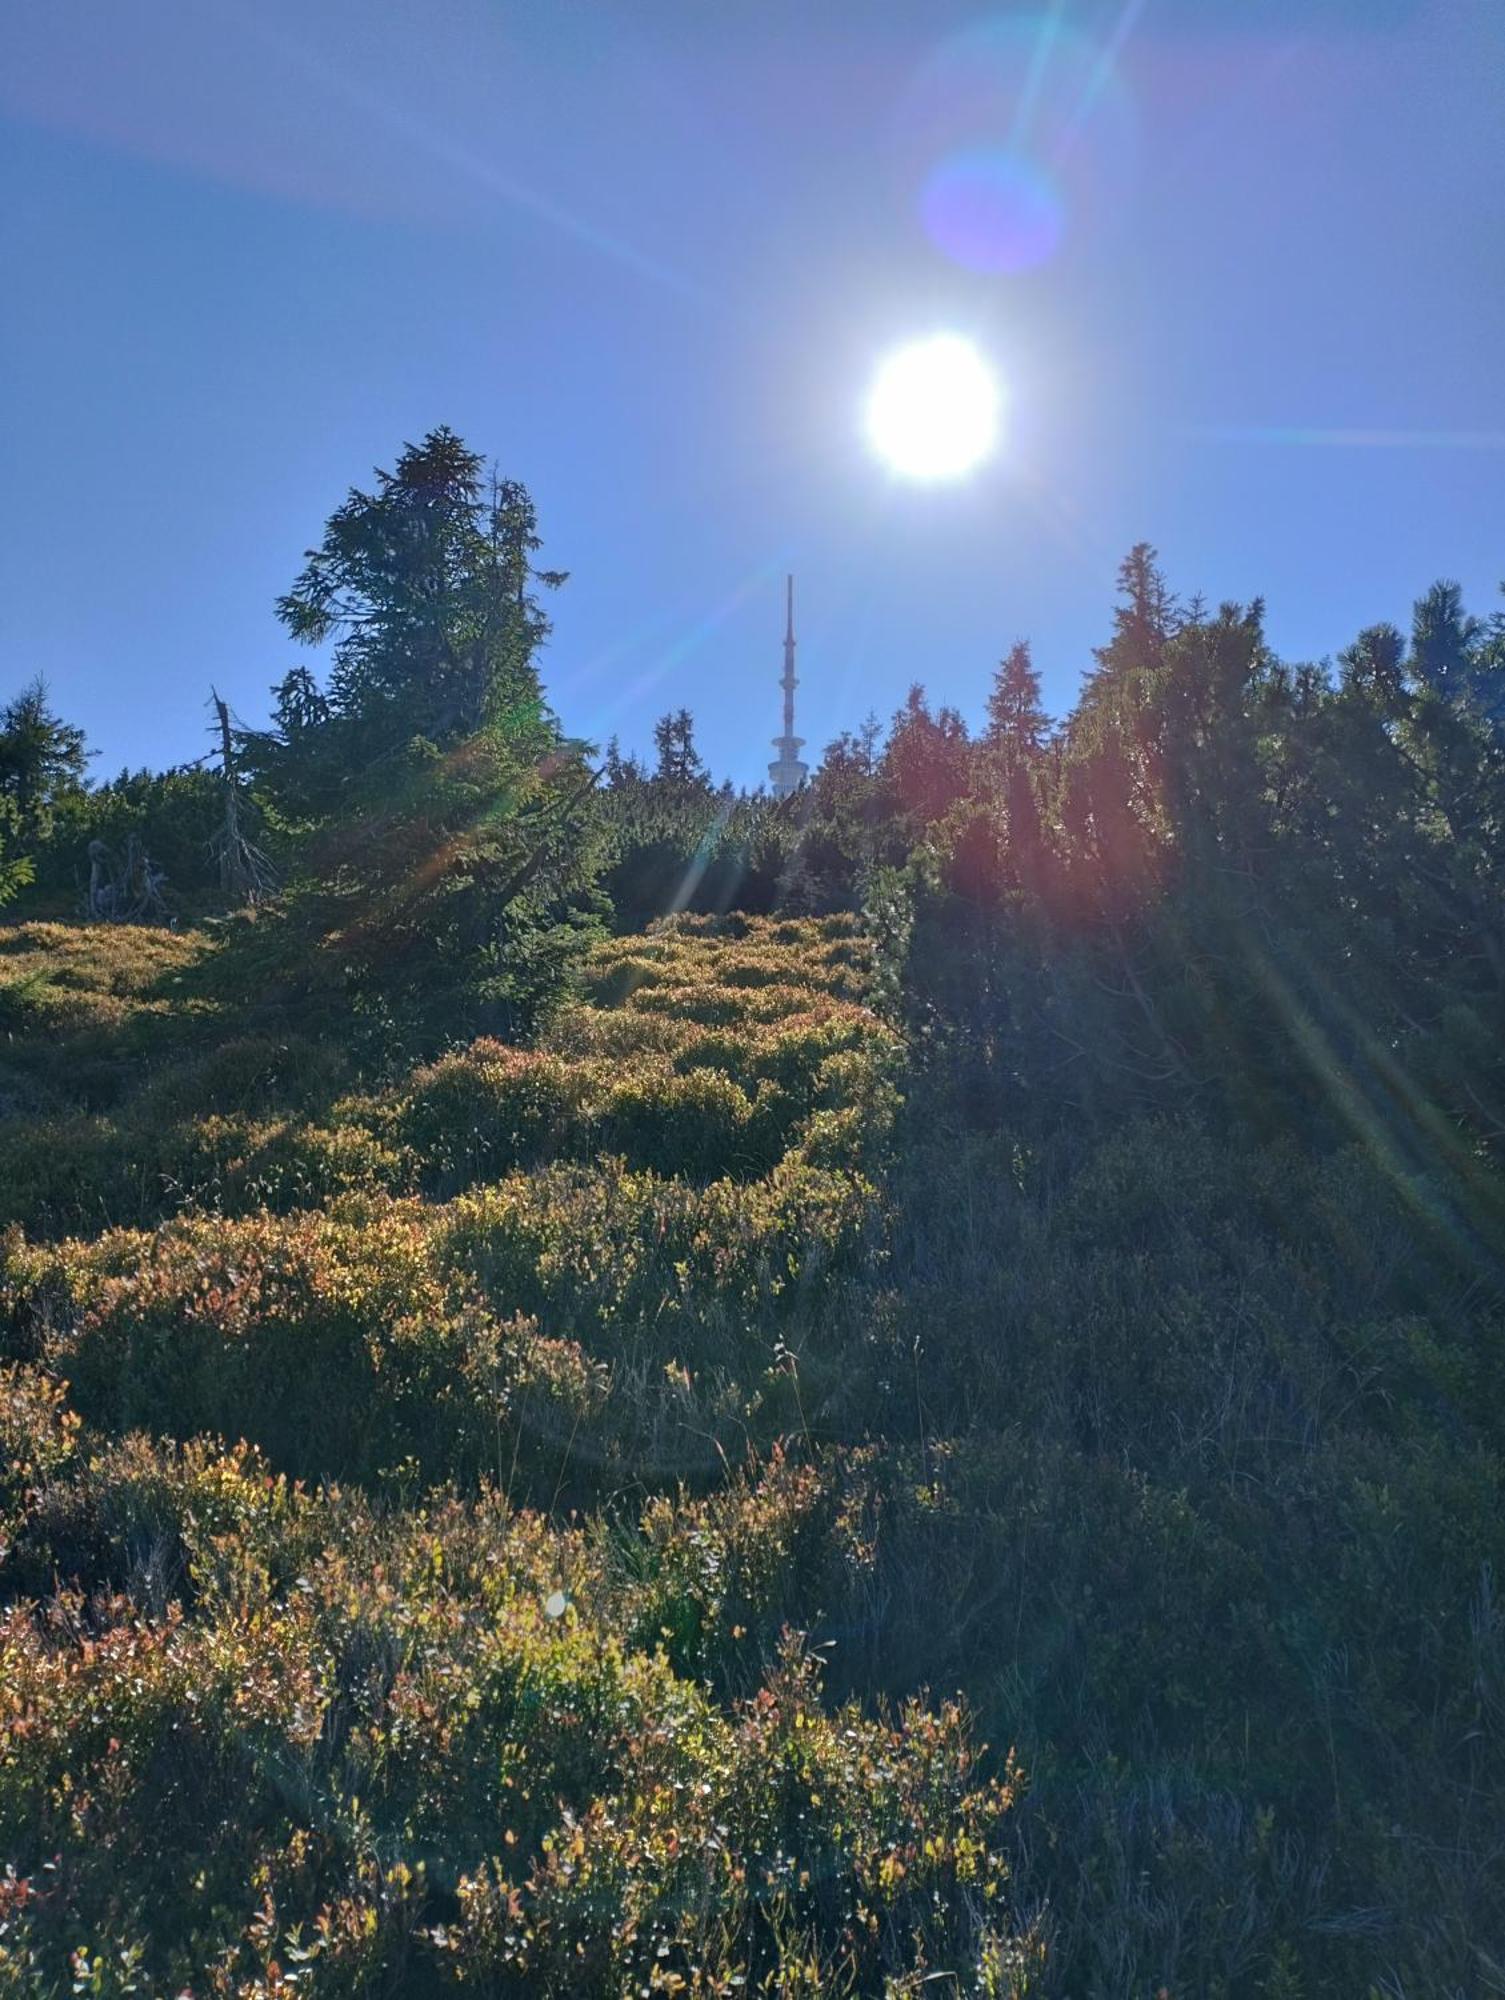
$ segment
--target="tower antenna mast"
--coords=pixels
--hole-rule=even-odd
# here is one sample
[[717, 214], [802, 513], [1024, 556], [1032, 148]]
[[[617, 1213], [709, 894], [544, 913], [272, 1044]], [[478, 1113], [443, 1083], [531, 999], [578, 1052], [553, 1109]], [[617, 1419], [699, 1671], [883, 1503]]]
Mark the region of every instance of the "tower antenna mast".
[[775, 799], [789, 798], [804, 783], [808, 775], [808, 766], [798, 757], [805, 739], [795, 736], [794, 694], [797, 683], [795, 668], [796, 641], [794, 627], [794, 578], [790, 574], [786, 580], [786, 631], [784, 641], [784, 663], [781, 684], [783, 695], [783, 734], [772, 741], [779, 756], [768, 767], [771, 786]]

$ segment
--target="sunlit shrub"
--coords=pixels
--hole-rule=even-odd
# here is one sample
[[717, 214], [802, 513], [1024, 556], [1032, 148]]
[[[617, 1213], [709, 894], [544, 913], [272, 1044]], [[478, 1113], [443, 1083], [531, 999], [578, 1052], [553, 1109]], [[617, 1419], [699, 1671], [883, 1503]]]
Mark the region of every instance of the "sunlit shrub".
[[630, 1989], [635, 1981], [726, 1996], [761, 1986], [781, 1992], [818, 1990], [822, 1978], [846, 1978], [852, 1992], [891, 1990], [884, 1981], [942, 1964], [965, 1969], [963, 1989], [1022, 1996], [1039, 1957], [1033, 1943], [1011, 1931], [1000, 1837], [1014, 1795], [1010, 1781], [974, 1784], [960, 1711], [906, 1711], [894, 1727], [872, 1722], [853, 1708], [829, 1717], [820, 1705], [814, 1664], [791, 1643], [780, 1669], [728, 1725], [712, 1715], [669, 1711], [629, 1739], [623, 1793], [597, 1801], [548, 1840], [543, 1866], [524, 1881], [501, 1865], [467, 1877], [461, 1886], [461, 1922], [444, 1942], [466, 1962], [546, 1994]]
[[0, 937], [0, 985], [40, 972], [59, 990], [79, 996], [79, 1009], [86, 1011], [89, 997], [150, 1001], [166, 982], [199, 959], [210, 945], [205, 933], [129, 925], [81, 925], [30, 921], [6, 927]]
[[374, 1224], [344, 1223], [314, 1212], [289, 1219], [179, 1222], [149, 1235], [117, 1234], [90, 1248], [13, 1257], [7, 1289], [12, 1313], [47, 1360], [69, 1374], [77, 1407], [88, 1420], [117, 1434], [139, 1428], [181, 1439], [203, 1432], [252, 1439], [290, 1470], [367, 1478], [408, 1456], [437, 1475], [490, 1469], [508, 1452], [530, 1470], [539, 1441], [566, 1434], [600, 1401], [602, 1380], [568, 1343], [540, 1339], [532, 1321], [489, 1313], [429, 1256], [431, 1229], [418, 1209], [388, 1207]]
[[594, 1004], [603, 1008], [619, 1008], [637, 992], [663, 983], [666, 975], [662, 966], [644, 952], [638, 951], [629, 956], [610, 955], [602, 951], [585, 973], [585, 991]]
[[745, 1134], [753, 1108], [745, 1092], [732, 1079], [715, 1070], [697, 1069], [683, 1075], [670, 1071], [625, 1076], [605, 1094], [602, 1104], [603, 1132], [608, 1145], [637, 1164], [666, 1175], [680, 1174], [695, 1180], [736, 1172], [742, 1161]]
[[331, 1534], [360, 1532], [359, 1505], [353, 1494], [317, 1497], [272, 1468], [262, 1453], [242, 1442], [229, 1447], [199, 1438], [177, 1447], [136, 1432], [114, 1443], [75, 1453], [67, 1480], [53, 1478], [39, 1494], [5, 1574], [16, 1589], [41, 1593], [59, 1578], [92, 1594], [124, 1594], [143, 1612], [160, 1618], [175, 1599], [191, 1607], [230, 1588], [268, 1590], [286, 1587]]
[[[192, 1610], [140, 1616], [140, 1599], [59, 1594], [46, 1621], [19, 1612], [0, 1623], [0, 1842], [14, 1863], [0, 1902], [0, 1972], [79, 1977], [80, 1964], [176, 1991], [219, 1967], [238, 1991], [278, 1992], [289, 1968], [307, 1968], [315, 1993], [378, 1977], [397, 1991], [502, 1980], [509, 1991], [607, 1995], [672, 1974], [730, 2000], [753, 1979], [779, 1991], [817, 1959], [878, 1993], [885, 1979], [948, 1963], [970, 1981], [985, 1960], [1001, 1977], [963, 1990], [1021, 1994], [1039, 1953], [1011, 1913], [1003, 1844], [1016, 1785], [983, 1775], [961, 1711], [909, 1705], [888, 1721], [824, 1705], [813, 1660], [788, 1636], [727, 1712], [657, 1644], [623, 1644], [621, 1606], [581, 1536], [486, 1498], [467, 1510], [451, 1499], [385, 1519], [268, 1476], [248, 1453], [165, 1452], [138, 1439], [89, 1462], [72, 1508], [53, 1513], [55, 1548], [84, 1526], [134, 1592], [153, 1589], [140, 1564], [122, 1563], [118, 1538], [167, 1537], [190, 1587]], [[736, 1578], [727, 1608], [771, 1601], [788, 1543], [820, 1492], [815, 1474], [779, 1464], [718, 1507], [715, 1528]]]
[[435, 1176], [458, 1185], [550, 1158], [568, 1146], [591, 1080], [589, 1070], [550, 1054], [512, 1048], [493, 1040], [481, 1040], [417, 1073], [396, 1112], [396, 1130]]
[[789, 1622], [807, 1622], [867, 1562], [840, 1459], [811, 1456], [848, 1314], [842, 1287], [877, 1265], [894, 1037], [858, 1002], [863, 949], [845, 926], [687, 924], [597, 951], [582, 1004], [527, 1052], [482, 1039], [413, 1071], [350, 1075], [272, 1037], [241, 1037], [130, 1081], [106, 1110], [36, 1117], [0, 1172], [40, 1234], [100, 1228], [90, 1240], [5, 1240], [0, 1302], [10, 1369], [0, 1381], [2, 1588], [43, 1600], [0, 1632], [0, 1972], [18, 1990], [190, 1990], [236, 1997], [475, 1988], [574, 1995], [623, 1991], [904, 1990], [943, 1965], [970, 1991], [1021, 1992], [1038, 1958], [1010, 1915], [1003, 1850], [1011, 1787], [977, 1771], [960, 1711], [831, 1712]]
[[342, 1193], [402, 1190], [412, 1175], [404, 1151], [354, 1123], [332, 1128], [285, 1119], [260, 1122], [214, 1117], [199, 1120], [180, 1131], [158, 1167], [165, 1190], [182, 1206], [220, 1210], [240, 1216], [261, 1209], [278, 1211], [317, 1206]]
[[66, 1385], [32, 1367], [0, 1364], [0, 1552], [6, 1548], [45, 1489], [71, 1460], [77, 1445], [78, 1419], [67, 1404]]
[[721, 1179], [701, 1188], [647, 1174], [560, 1167], [460, 1196], [445, 1213], [435, 1240], [439, 1255], [494, 1296], [538, 1317], [543, 1324], [609, 1352], [634, 1335], [692, 1362], [747, 1330], [750, 1317], [816, 1300], [838, 1272], [860, 1257], [872, 1222], [871, 1190], [853, 1176], [782, 1167], [766, 1180], [745, 1186]]

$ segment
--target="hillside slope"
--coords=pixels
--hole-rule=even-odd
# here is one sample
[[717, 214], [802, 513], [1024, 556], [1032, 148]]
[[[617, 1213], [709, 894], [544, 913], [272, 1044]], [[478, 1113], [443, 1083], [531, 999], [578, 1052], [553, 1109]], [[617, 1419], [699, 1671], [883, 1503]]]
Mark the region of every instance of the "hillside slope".
[[891, 923], [880, 954], [854, 921], [685, 920], [596, 950], [583, 996], [530, 1051], [479, 1041], [417, 1066], [360, 1071], [347, 1050], [289, 1034], [216, 985], [209, 939], [27, 925], [0, 938], [9, 1132], [0, 1171], [6, 1239], [0, 1802], [0, 1973], [24, 1993], [889, 1993], [1455, 1996], [1489, 1989], [1501, 1966], [1505, 1523], [1499, 1306], [1468, 1255], [1374, 1149], [1335, 1132], [1320, 1143], [1115, 1087], [1113, 1036], [1090, 1031], [1059, 963], [1046, 991], [1026, 952]]

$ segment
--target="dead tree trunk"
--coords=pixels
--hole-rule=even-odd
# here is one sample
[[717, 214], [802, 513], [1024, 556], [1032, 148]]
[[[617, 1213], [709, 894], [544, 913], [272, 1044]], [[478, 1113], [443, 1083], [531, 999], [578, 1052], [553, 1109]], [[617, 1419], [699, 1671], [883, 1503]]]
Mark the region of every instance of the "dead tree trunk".
[[236, 770], [231, 719], [227, 704], [211, 688], [211, 701], [220, 737], [223, 820], [213, 842], [218, 857], [220, 881], [228, 901], [253, 905], [266, 897], [276, 884], [271, 863], [245, 832], [242, 817], [244, 803]]

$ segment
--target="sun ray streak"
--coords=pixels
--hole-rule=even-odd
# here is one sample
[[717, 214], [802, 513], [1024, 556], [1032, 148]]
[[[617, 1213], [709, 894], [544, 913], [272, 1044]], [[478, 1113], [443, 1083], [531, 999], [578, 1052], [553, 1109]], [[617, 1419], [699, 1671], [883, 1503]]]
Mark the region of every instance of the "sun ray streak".
[[446, 138], [349, 75], [322, 62], [300, 42], [249, 13], [236, 10], [245, 27], [333, 91], [514, 208], [548, 225], [593, 251], [703, 307], [713, 304], [711, 294], [675, 269], [600, 228]]
[[1505, 450], [1505, 430], [1440, 430], [1381, 428], [1330, 428], [1287, 426], [1212, 425], [1192, 427], [1187, 435], [1195, 441], [1207, 443], [1378, 449]]
[[1058, 39], [1067, 0], [1053, 0], [1049, 12], [1041, 17], [1029, 65], [1010, 130], [1008, 144], [1010, 151], [1021, 151], [1027, 146], [1030, 126], [1050, 59]]
[[[1282, 1021], [1311, 1076], [1414, 1214], [1449, 1237], [1494, 1287], [1505, 1283], [1505, 1270], [1470, 1210], [1469, 1183], [1472, 1155], [1434, 1105], [1415, 1086], [1381, 1041], [1314, 964], [1303, 968], [1313, 993], [1303, 998], [1293, 979], [1256, 940], [1244, 939], [1244, 957], [1274, 1016]], [[1363, 1064], [1340, 1053], [1328, 1022], [1343, 1026], [1349, 1048], [1364, 1058]]]
[[671, 904], [669, 914], [676, 915], [687, 909], [715, 853], [716, 846], [729, 820], [731, 807], [728, 803], [722, 803], [717, 809], [685, 871]]
[[763, 589], [778, 574], [785, 557], [778, 553], [761, 561], [720, 601], [693, 623], [678, 639], [669, 644], [644, 671], [622, 686], [615, 700], [605, 706], [597, 726], [605, 728], [686, 661], [702, 649], [753, 594]]
[[1052, 156], [1052, 163], [1059, 167], [1075, 147], [1095, 107], [1112, 78], [1115, 65], [1146, 4], [1146, 0], [1127, 0], [1110, 38], [1103, 46], [1093, 67], [1076, 108], [1064, 125]]

